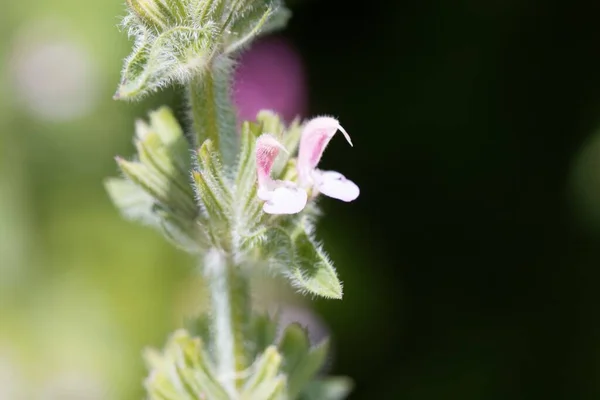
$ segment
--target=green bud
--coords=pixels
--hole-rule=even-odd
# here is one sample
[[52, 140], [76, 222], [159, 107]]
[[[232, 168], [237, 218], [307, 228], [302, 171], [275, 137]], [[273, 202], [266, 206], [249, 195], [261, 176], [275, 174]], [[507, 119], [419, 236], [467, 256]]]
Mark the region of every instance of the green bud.
[[136, 43], [133, 53], [125, 60], [120, 84], [114, 99], [135, 99], [164, 87], [174, 84], [187, 84], [194, 78], [201, 77], [207, 68], [212, 68], [214, 60], [230, 57], [241, 48], [246, 46], [257, 36], [282, 27], [286, 24], [289, 17], [289, 11], [282, 6], [279, 0], [127, 0], [131, 14], [122, 21], [129, 32], [135, 35]]
[[[255, 314], [252, 319], [252, 327], [247, 338], [255, 343], [264, 343], [263, 349], [252, 357], [254, 361], [250, 367], [240, 373], [238, 378], [239, 384], [227, 391], [222, 383], [226, 376], [219, 376], [210, 351], [214, 344], [197, 337], [192, 337], [186, 330], [178, 330], [169, 339], [163, 351], [146, 350], [144, 355], [150, 374], [145, 383], [150, 400], [178, 399], [209, 399], [222, 400], [234, 398], [249, 400], [294, 400], [298, 399], [325, 400], [340, 400], [347, 396], [353, 384], [348, 378], [338, 377], [323, 379], [314, 379], [325, 363], [328, 350], [328, 342], [324, 341], [315, 346], [311, 346], [306, 329], [295, 323], [288, 326], [284, 331], [278, 344], [274, 343], [277, 322], [266, 315]], [[203, 335], [210, 336], [206, 318], [200, 318], [193, 326]]]
[[288, 380], [287, 385], [287, 391], [290, 399], [295, 399], [323, 366], [329, 349], [329, 342], [326, 340], [311, 349], [307, 331], [297, 323], [293, 323], [286, 328], [278, 346], [279, 350], [283, 356], [284, 363], [282, 368], [286, 375]]
[[135, 99], [174, 83], [183, 83], [189, 81], [195, 74], [201, 74], [210, 61], [213, 52], [215, 29], [213, 25], [207, 25], [199, 29], [184, 27], [173, 27], [157, 36], [146, 35], [140, 38], [134, 52], [125, 61], [121, 83], [114, 97], [116, 99]]
[[280, 371], [280, 367], [282, 362], [282, 358], [275, 346], [269, 346], [259, 359], [255, 363], [252, 368], [252, 373], [250, 377], [246, 382], [242, 390], [243, 394], [243, 398], [270, 398], [273, 394], [279, 385]]
[[117, 162], [126, 179], [111, 178], [106, 181], [105, 186], [113, 202], [128, 219], [135, 220], [154, 227], [162, 231], [164, 235], [178, 246], [192, 253], [202, 253], [208, 244], [207, 234], [197, 222], [199, 212], [189, 174], [191, 163], [189, 155], [189, 146], [181, 128], [168, 108], [164, 107], [150, 114], [150, 124], [143, 121], [137, 121], [135, 142], [138, 152], [136, 160], [128, 161], [117, 157]]
[[181, 1], [143, 0], [127, 0], [127, 5], [139, 19], [143, 23], [147, 26], [153, 28], [158, 31], [162, 31], [175, 22], [185, 14], [185, 10]]
[[262, 314], [256, 313], [250, 321], [249, 338], [251, 340], [251, 344], [249, 347], [250, 359], [252, 360], [257, 358], [268, 346], [275, 342], [275, 340], [277, 333], [277, 321], [269, 316], [267, 313]]
[[205, 399], [226, 400], [230, 398], [219, 382], [204, 348], [202, 341], [198, 338], [191, 338], [185, 330], [179, 330], [171, 336], [163, 352], [159, 352], [152, 350], [147, 350], [145, 354], [146, 362], [151, 371], [150, 375], [145, 382], [145, 386], [151, 400], [178, 399]]

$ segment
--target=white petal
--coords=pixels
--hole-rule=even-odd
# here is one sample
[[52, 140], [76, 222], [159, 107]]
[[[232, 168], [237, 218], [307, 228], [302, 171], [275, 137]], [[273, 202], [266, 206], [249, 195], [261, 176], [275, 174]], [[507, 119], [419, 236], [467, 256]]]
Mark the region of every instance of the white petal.
[[286, 186], [280, 186], [271, 191], [268, 199], [263, 206], [263, 212], [270, 214], [296, 214], [303, 210], [307, 202], [307, 195], [306, 191], [298, 187]]
[[259, 186], [257, 192], [257, 197], [261, 200], [266, 201], [270, 199], [271, 198], [273, 189], [268, 187], [273, 185], [266, 186], [268, 185], [263, 185], [265, 186]]
[[357, 185], [353, 182], [347, 179], [340, 173], [333, 171], [317, 171], [316, 178], [318, 191], [327, 196], [347, 202], [355, 200], [359, 195], [360, 191]]

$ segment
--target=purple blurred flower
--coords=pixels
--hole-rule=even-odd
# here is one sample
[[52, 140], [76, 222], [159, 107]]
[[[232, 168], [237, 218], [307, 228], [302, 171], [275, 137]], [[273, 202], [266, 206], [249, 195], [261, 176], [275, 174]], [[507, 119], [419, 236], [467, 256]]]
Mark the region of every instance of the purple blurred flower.
[[290, 122], [297, 116], [304, 116], [307, 106], [307, 91], [305, 74], [301, 58], [290, 43], [283, 38], [275, 37], [270, 37], [258, 41], [245, 53], [241, 57], [239, 66], [236, 72], [233, 92], [234, 102], [237, 107], [240, 120], [254, 120], [258, 112], [262, 109], [268, 109], [279, 113], [286, 122]]

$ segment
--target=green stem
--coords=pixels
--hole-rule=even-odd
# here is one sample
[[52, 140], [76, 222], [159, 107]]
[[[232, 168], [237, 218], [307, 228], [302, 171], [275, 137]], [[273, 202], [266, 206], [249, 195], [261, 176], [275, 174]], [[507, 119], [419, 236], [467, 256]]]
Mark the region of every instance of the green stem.
[[211, 310], [211, 323], [212, 341], [215, 352], [216, 363], [219, 379], [229, 393], [233, 397], [242, 382], [239, 374], [248, 367], [245, 334], [248, 329], [248, 323], [250, 312], [249, 278], [235, 265], [229, 257], [220, 250], [214, 249], [208, 253], [205, 259], [205, 274], [210, 292], [212, 305]]
[[225, 165], [231, 166], [235, 163], [238, 152], [239, 142], [237, 131], [236, 113], [231, 100], [232, 69], [232, 61], [222, 57], [215, 59], [209, 68], [202, 73], [193, 78], [189, 85], [188, 91], [191, 113], [195, 135], [195, 146], [199, 147], [206, 139], [211, 139], [220, 152]]

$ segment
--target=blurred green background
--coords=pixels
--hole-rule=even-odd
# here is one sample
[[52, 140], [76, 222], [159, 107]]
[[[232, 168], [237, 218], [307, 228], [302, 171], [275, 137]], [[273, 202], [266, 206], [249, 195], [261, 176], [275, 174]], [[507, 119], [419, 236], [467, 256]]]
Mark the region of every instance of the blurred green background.
[[[326, 216], [318, 228], [345, 284], [345, 300], [310, 302], [313, 312], [326, 322], [335, 342], [331, 373], [353, 376], [357, 385], [352, 399], [600, 399], [600, 246], [600, 139], [596, 136], [600, 115], [600, 2], [486, 1], [309, 1], [293, 3], [294, 16], [284, 36], [294, 44], [305, 63], [311, 114], [335, 114], [353, 137], [354, 149], [334, 140], [322, 165], [342, 172], [361, 186], [361, 197], [353, 204], [323, 200]], [[169, 90], [136, 105], [111, 100], [130, 42], [115, 28], [124, 10], [123, 1], [29, 0], [2, 4], [0, 24], [0, 399], [141, 399], [141, 382], [146, 373], [140, 355], [144, 346], [160, 346], [199, 296], [191, 276], [194, 261], [165, 242], [158, 233], [123, 220], [107, 199], [101, 180], [117, 174], [113, 156], [132, 154], [131, 136], [134, 119], [163, 103], [182, 109], [179, 93]]]

